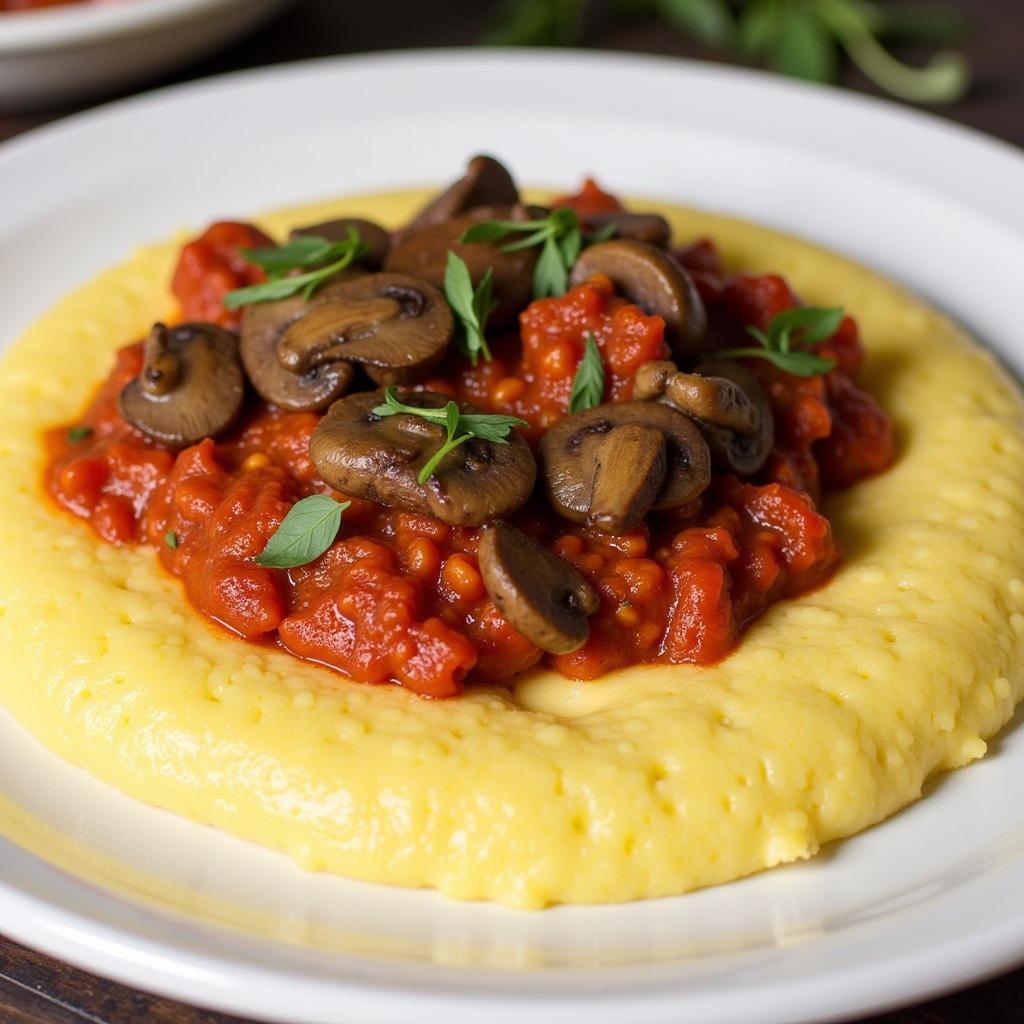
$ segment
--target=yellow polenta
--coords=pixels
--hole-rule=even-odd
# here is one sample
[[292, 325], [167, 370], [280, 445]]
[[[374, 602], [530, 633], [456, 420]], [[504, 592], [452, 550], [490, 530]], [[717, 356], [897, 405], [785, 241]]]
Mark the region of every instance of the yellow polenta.
[[[624, 900], [678, 893], [813, 854], [823, 842], [863, 830], [918, 797], [928, 776], [980, 757], [1024, 690], [1024, 406], [1008, 376], [950, 322], [873, 273], [804, 243], [743, 223], [692, 211], [666, 209], [679, 238], [708, 233], [718, 240], [732, 268], [780, 271], [810, 303], [846, 306], [860, 321], [869, 351], [864, 381], [896, 421], [900, 452], [895, 468], [828, 503], [845, 558], [832, 583], [800, 600], [777, 604], [748, 631], [734, 655], [715, 667], [632, 668], [588, 684], [541, 672], [508, 689], [475, 689], [450, 702], [429, 702], [395, 687], [370, 687], [221, 633], [193, 612], [150, 550], [112, 548], [49, 503], [40, 490], [42, 427], [72, 420], [109, 369], [113, 351], [171, 312], [168, 283], [177, 242], [148, 249], [69, 296], [18, 340], [0, 368], [0, 700], [52, 750], [134, 797], [289, 853], [304, 867], [522, 907]], [[265, 218], [267, 229], [356, 213], [396, 224], [424, 198], [409, 194], [347, 201]]]

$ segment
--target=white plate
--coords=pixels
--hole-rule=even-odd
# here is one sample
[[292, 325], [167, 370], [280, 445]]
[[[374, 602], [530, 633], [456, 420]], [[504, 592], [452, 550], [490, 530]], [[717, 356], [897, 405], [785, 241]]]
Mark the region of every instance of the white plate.
[[255, 26], [292, 0], [95, 0], [89, 3], [0, 14], [0, 106], [8, 110], [24, 110], [64, 102], [80, 103], [101, 92], [151, 78], [190, 59], [197, 59]]
[[[1024, 770], [1024, 732], [1010, 729], [984, 762], [942, 780], [927, 799], [888, 823], [832, 848], [815, 861], [681, 898], [605, 908], [562, 908], [531, 915], [301, 873], [282, 857], [128, 801], [47, 754], [7, 720], [0, 717], [0, 788], [13, 802], [0, 821], [9, 830], [19, 808], [52, 829], [40, 838], [48, 857], [76, 863], [61, 871], [11, 843], [0, 841], [0, 927], [14, 937], [101, 973], [153, 990], [263, 1019], [295, 1022], [438, 1021], [618, 1021], [780, 1022], [845, 1018], [963, 984], [1024, 957], [1024, 812], [1018, 789]], [[137, 245], [182, 226], [331, 194], [447, 180], [478, 149], [501, 153], [525, 182], [564, 187], [589, 169], [616, 190], [699, 204], [765, 221], [846, 251], [933, 297], [1019, 366], [1024, 365], [1019, 306], [1024, 289], [1024, 158], [1009, 147], [895, 107], [763, 76], [679, 62], [577, 54], [437, 52], [322, 62], [194, 84], [100, 110], [17, 141], [0, 152], [0, 194], [19, 198], [0, 207], [0, 269], [5, 284], [0, 336], [9, 338], [64, 291]]]

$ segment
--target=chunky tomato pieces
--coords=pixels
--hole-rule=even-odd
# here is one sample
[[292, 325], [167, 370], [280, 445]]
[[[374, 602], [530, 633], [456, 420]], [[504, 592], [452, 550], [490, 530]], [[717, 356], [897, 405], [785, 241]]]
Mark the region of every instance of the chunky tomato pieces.
[[[117, 415], [117, 394], [141, 368], [141, 345], [127, 346], [77, 428], [51, 431], [48, 485], [56, 499], [113, 544], [151, 543], [199, 611], [245, 638], [276, 641], [292, 653], [368, 683], [396, 682], [433, 698], [457, 694], [466, 681], [498, 682], [541, 662], [572, 678], [593, 679], [624, 665], [655, 662], [709, 664], [733, 649], [744, 626], [774, 601], [815, 587], [826, 579], [840, 557], [828, 522], [815, 507], [820, 491], [845, 487], [888, 466], [894, 454], [890, 423], [873, 399], [853, 382], [864, 356], [854, 321], [847, 316], [833, 336], [815, 347], [837, 364], [825, 377], [795, 378], [756, 358], [745, 361], [769, 394], [776, 425], [775, 448], [754, 480], [718, 476], [704, 495], [687, 507], [654, 515], [634, 533], [612, 537], [559, 521], [540, 501], [519, 513], [515, 523], [577, 568], [601, 595], [587, 644], [569, 655], [546, 655], [510, 626], [487, 595], [476, 559], [479, 531], [354, 500], [335, 545], [311, 564], [287, 571], [263, 568], [254, 561], [296, 500], [313, 492], [329, 493], [309, 459], [308, 443], [319, 417], [312, 413], [286, 413], [253, 403], [232, 435], [173, 453], [143, 437]], [[493, 339], [494, 359], [475, 366], [454, 354], [428, 386], [525, 419], [534, 442], [567, 412], [572, 381], [589, 337], [594, 337], [606, 367], [605, 402], [631, 399], [633, 375], [644, 361], [668, 358], [662, 323], [616, 295], [608, 279], [596, 277], [561, 297], [534, 302], [521, 314], [519, 335]], [[724, 275], [713, 242], [701, 240], [674, 255], [697, 279], [715, 336], [727, 344], [749, 344], [745, 325], [767, 326], [772, 317], [798, 303], [785, 281], [775, 275]], [[224, 223], [184, 247], [173, 283], [185, 318], [235, 322], [222, 306], [226, 292], [261, 279], [238, 251], [270, 242], [250, 226]], [[571, 204], [584, 216], [613, 211], [620, 205], [590, 182]]]

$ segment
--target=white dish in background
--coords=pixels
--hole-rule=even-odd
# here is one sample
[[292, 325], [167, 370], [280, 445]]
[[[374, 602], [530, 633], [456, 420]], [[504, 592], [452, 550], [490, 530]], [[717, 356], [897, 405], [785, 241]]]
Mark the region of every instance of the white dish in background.
[[84, 3], [0, 14], [0, 110], [22, 111], [65, 102], [81, 103], [101, 93], [147, 79], [207, 54], [250, 29], [293, 0], [94, 0]]
[[[24, 838], [33, 818], [42, 855], [66, 864], [62, 871], [10, 840], [0, 839], [0, 929], [17, 939], [100, 973], [152, 990], [258, 1019], [303, 1024], [420, 1020], [448, 1024], [530, 1022], [757, 1024], [848, 1018], [967, 983], [1024, 958], [1024, 811], [1018, 791], [1024, 768], [1024, 730], [1008, 728], [984, 762], [944, 778], [923, 802], [810, 862], [679, 898], [597, 908], [562, 908], [531, 914], [302, 873], [284, 857], [137, 804], [59, 761], [0, 714], [0, 834]], [[716, 208], [804, 235], [873, 265], [947, 308], [1019, 369], [1024, 366], [1018, 297], [1024, 292], [1024, 158], [1010, 147], [898, 107], [756, 74], [674, 61], [578, 54], [436, 52], [324, 61], [196, 83], [95, 111], [0, 147], [0, 193], [19, 199], [0, 208], [0, 252], [7, 252], [0, 338], [9, 339], [62, 293], [147, 241], [183, 226], [342, 193], [448, 181], [473, 151], [491, 151], [507, 160], [522, 182], [566, 188], [589, 170], [615, 191]], [[175, 160], [167, 141], [185, 137], [202, 160]]]

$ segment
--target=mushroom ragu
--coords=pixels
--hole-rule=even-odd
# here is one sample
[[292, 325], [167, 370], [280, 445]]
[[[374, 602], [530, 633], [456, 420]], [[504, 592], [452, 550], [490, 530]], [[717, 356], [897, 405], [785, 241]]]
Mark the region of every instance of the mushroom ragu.
[[181, 322], [155, 324], [147, 340], [128, 343], [80, 421], [50, 431], [47, 483], [53, 497], [112, 544], [152, 544], [200, 613], [247, 639], [273, 642], [361, 682], [397, 682], [425, 695], [452, 696], [467, 684], [499, 683], [540, 665], [577, 679], [595, 679], [619, 667], [648, 662], [714, 663], [740, 641], [742, 628], [772, 603], [825, 581], [840, 557], [819, 497], [888, 467], [894, 452], [888, 419], [855, 381], [862, 357], [856, 324], [840, 310], [804, 307], [779, 276], [727, 274], [710, 239], [674, 240], [664, 217], [629, 209], [594, 185], [545, 205], [527, 205], [508, 170], [492, 157], [476, 156], [461, 177], [402, 226], [351, 218], [298, 226], [279, 244], [252, 225], [220, 222], [184, 247], [173, 281]]

